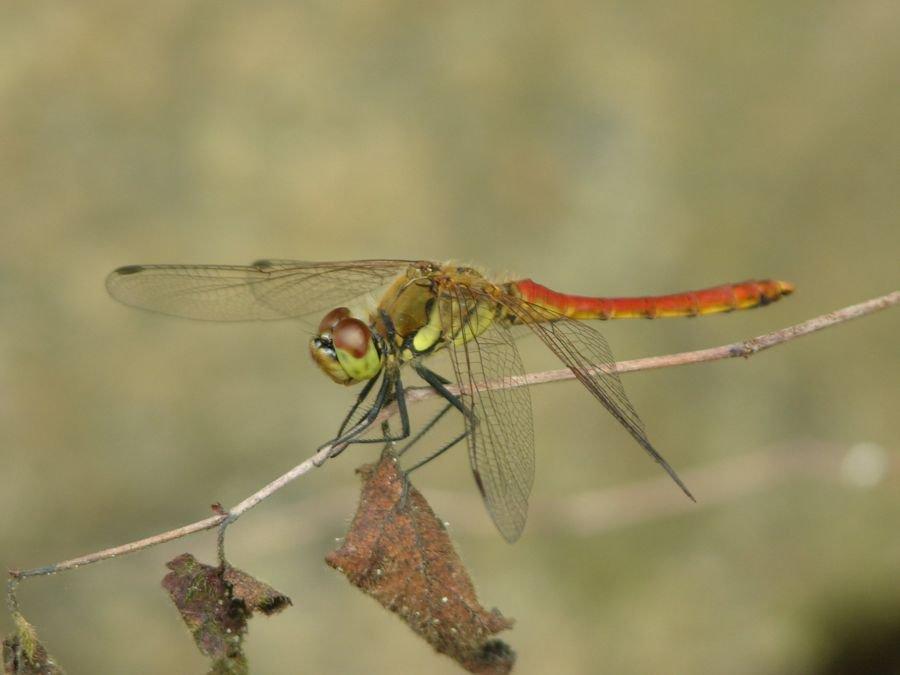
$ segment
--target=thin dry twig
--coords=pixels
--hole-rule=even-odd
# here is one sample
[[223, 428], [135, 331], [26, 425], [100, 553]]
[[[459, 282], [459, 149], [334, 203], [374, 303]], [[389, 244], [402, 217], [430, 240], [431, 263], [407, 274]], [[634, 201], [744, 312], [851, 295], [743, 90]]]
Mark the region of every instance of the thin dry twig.
[[[219, 514], [178, 528], [125, 544], [49, 565], [25, 570], [10, 570], [9, 597], [13, 593], [16, 583], [23, 578], [52, 574], [128, 554], [198, 532], [219, 527], [220, 558], [222, 554], [224, 528], [243, 514], [294, 480], [323, 464], [339, 448], [330, 443], [320, 447], [313, 455], [225, 512], [216, 509]], [[880, 311], [900, 303], [900, 290], [867, 301], [825, 314], [795, 325], [746, 340], [708, 349], [618, 362], [614, 367], [620, 373], [677, 366], [737, 357], [748, 357], [766, 349], [835, 325]], [[509, 387], [532, 385], [575, 378], [574, 373], [566, 369], [531, 374], [503, 384], [489, 384], [487, 388], [504, 386]], [[429, 386], [406, 389], [408, 404], [434, 397], [436, 393]], [[371, 424], [376, 425], [396, 413], [396, 405], [385, 408]]]

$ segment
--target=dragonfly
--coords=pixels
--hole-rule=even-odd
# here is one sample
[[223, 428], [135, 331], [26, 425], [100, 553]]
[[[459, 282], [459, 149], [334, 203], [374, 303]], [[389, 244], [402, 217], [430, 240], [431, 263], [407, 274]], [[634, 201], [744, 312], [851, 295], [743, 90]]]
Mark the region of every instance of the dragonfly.
[[[765, 306], [793, 292], [793, 284], [771, 279], [746, 281], [668, 295], [606, 298], [559, 293], [530, 279], [495, 280], [471, 266], [427, 261], [380, 259], [333, 262], [311, 262], [270, 259], [247, 265], [130, 265], [113, 270], [105, 282], [111, 296], [125, 304], [168, 315], [211, 321], [246, 321], [302, 318], [325, 311], [308, 344], [312, 359], [331, 380], [342, 385], [362, 385], [355, 404], [343, 421], [331, 446], [342, 449], [351, 443], [409, 440], [407, 446], [421, 438], [448, 410], [456, 409], [464, 419], [463, 431], [407, 471], [424, 464], [465, 439], [474, 480], [493, 522], [506, 541], [515, 542], [524, 530], [535, 472], [532, 408], [528, 388], [520, 385], [525, 372], [516, 343], [517, 326], [525, 326], [539, 338], [692, 500], [687, 486], [649, 440], [644, 425], [624, 390], [608, 342], [588, 321], [633, 318], [692, 317]], [[413, 437], [402, 378], [405, 366], [410, 368], [444, 400], [444, 408]], [[366, 438], [364, 434], [387, 404], [397, 403], [401, 430], [394, 432], [383, 426], [383, 439]], [[448, 351], [454, 379], [444, 377], [428, 367], [428, 358], [439, 351]], [[367, 316], [355, 316], [347, 306], [386, 288]], [[367, 409], [364, 404], [374, 390], [374, 399]]]

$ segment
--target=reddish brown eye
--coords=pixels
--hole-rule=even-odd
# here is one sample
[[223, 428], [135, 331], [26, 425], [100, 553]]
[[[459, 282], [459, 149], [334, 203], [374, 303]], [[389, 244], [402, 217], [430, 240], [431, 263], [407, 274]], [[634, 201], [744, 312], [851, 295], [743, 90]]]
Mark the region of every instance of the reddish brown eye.
[[334, 347], [345, 351], [355, 358], [362, 358], [367, 354], [371, 341], [371, 334], [369, 329], [361, 320], [351, 317], [346, 317], [339, 320], [332, 329]]
[[338, 307], [328, 312], [321, 320], [318, 329], [318, 333], [321, 335], [331, 332], [341, 320], [350, 316], [350, 310], [345, 307]]

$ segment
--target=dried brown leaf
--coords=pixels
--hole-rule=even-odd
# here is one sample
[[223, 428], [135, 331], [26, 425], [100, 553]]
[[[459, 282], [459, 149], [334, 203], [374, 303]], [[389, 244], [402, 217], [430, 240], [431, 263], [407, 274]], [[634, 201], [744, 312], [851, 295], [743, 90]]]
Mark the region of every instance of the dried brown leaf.
[[5, 675], [64, 675], [64, 671], [53, 659], [39, 641], [32, 625], [19, 613], [15, 612], [13, 616], [17, 629], [3, 641], [3, 666]]
[[242, 601], [251, 612], [258, 611], [268, 616], [279, 613], [292, 603], [289, 597], [280, 593], [270, 586], [258, 580], [241, 570], [228, 566], [225, 570], [223, 575], [226, 582], [231, 586], [232, 596]]
[[512, 621], [502, 616], [498, 610], [487, 611], [478, 602], [472, 582], [453, 546], [445, 529], [424, 498], [401, 474], [394, 457], [385, 454], [377, 465], [367, 465], [358, 470], [364, 480], [359, 506], [343, 545], [327, 555], [325, 562], [346, 575], [351, 582], [401, 618], [439, 652], [447, 654], [472, 673], [509, 673], [516, 655], [504, 642], [489, 637], [512, 626]]
[[200, 651], [213, 659], [212, 673], [216, 675], [239, 675], [247, 672], [247, 663], [242, 651], [242, 641], [247, 629], [247, 621], [255, 610], [268, 615], [280, 611], [292, 603], [290, 599], [244, 572], [227, 566], [223, 569], [199, 563], [191, 554], [185, 553], [166, 563], [172, 571], [166, 575], [162, 582], [191, 632]]

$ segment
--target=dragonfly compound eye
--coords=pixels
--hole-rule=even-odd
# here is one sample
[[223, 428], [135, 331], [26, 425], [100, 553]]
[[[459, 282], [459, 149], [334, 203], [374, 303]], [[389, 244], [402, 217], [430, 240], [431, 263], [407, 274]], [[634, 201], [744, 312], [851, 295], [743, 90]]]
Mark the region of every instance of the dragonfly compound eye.
[[348, 377], [355, 382], [368, 380], [377, 375], [381, 368], [381, 358], [369, 327], [361, 320], [351, 317], [343, 317], [332, 328], [334, 350], [338, 361]]
[[338, 307], [328, 312], [322, 319], [318, 327], [318, 331], [319, 335], [330, 334], [338, 322], [350, 316], [350, 310], [346, 307]]

